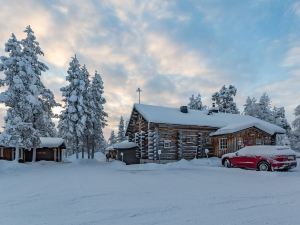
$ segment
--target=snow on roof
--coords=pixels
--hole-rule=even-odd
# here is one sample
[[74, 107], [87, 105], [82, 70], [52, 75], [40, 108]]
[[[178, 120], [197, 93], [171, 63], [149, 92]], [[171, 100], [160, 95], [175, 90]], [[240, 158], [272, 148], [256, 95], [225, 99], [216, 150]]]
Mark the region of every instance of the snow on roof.
[[118, 143], [112, 145], [106, 148], [107, 152], [108, 150], [119, 149], [128, 149], [132, 148], [137, 147], [137, 144], [133, 142], [128, 142], [130, 141], [126, 140], [125, 141]]
[[248, 121], [244, 123], [234, 123], [224, 127], [211, 134], [210, 136], [222, 135], [223, 134], [234, 133], [251, 127], [255, 127], [272, 135], [275, 133], [285, 133], [285, 132], [282, 128], [278, 127], [275, 125], [268, 123], [264, 121], [258, 121], [252, 122]]
[[41, 144], [40, 145], [41, 148], [53, 148], [61, 146], [64, 142], [64, 139], [60, 138], [48, 137], [40, 137]]
[[[174, 108], [141, 104], [135, 104], [134, 107], [147, 121], [155, 123], [160, 123], [182, 125], [187, 125], [204, 126], [217, 128], [221, 128], [216, 132], [211, 135], [223, 134], [235, 132], [244, 129], [254, 126], [272, 135], [275, 133], [285, 133], [285, 130], [280, 127], [275, 125], [250, 116], [238, 114], [222, 113], [214, 113], [208, 116], [208, 111], [206, 110], [201, 111], [197, 110], [188, 110], [188, 113], [182, 113], [179, 108]], [[219, 131], [221, 133], [216, 133]]]

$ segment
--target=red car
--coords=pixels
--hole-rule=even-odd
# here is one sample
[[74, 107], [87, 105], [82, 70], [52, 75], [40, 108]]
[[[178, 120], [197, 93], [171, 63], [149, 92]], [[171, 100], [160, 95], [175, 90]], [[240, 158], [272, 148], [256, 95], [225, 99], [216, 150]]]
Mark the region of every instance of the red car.
[[296, 167], [297, 165], [296, 157], [296, 153], [288, 147], [283, 146], [258, 145], [260, 146], [248, 146], [241, 149], [236, 152], [226, 154], [222, 156], [222, 165], [225, 167], [236, 167], [241, 168], [254, 169], [262, 171], [279, 170], [288, 170]]

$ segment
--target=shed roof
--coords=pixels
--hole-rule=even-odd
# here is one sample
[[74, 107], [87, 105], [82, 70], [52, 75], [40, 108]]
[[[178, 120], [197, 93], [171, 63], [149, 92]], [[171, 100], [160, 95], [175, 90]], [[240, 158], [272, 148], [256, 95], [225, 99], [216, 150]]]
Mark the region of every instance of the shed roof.
[[159, 123], [171, 124], [178, 125], [189, 125], [202, 126], [213, 127], [219, 130], [211, 135], [218, 135], [222, 134], [231, 133], [248, 128], [254, 126], [272, 135], [276, 133], [285, 133], [285, 130], [278, 126], [270, 123], [251, 116], [243, 115], [239, 114], [221, 113], [213, 113], [209, 116], [207, 110], [200, 111], [198, 110], [191, 110], [189, 109], [188, 113], [183, 113], [177, 108], [166, 107], [141, 104], [135, 104], [134, 107], [148, 122]]
[[[40, 146], [37, 148], [57, 148], [62, 146], [65, 147], [65, 144], [64, 139], [60, 138], [52, 137], [40, 137], [40, 142], [41, 140]], [[13, 147], [15, 146], [7, 146], [6, 144], [2, 143], [0, 143], [0, 146]], [[22, 147], [21, 145], [20, 147]]]
[[59, 147], [64, 144], [64, 139], [60, 138], [50, 137], [40, 137], [41, 144], [40, 145], [41, 148], [52, 148]]
[[107, 147], [106, 150], [121, 149], [128, 149], [137, 147], [137, 144], [133, 142], [128, 142], [130, 141], [126, 140], [125, 141], [118, 143], [112, 145]]

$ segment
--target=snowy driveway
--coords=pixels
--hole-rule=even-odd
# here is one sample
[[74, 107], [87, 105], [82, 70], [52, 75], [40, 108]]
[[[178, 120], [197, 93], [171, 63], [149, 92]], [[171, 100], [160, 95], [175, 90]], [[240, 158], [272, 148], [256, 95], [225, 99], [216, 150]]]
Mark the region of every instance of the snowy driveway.
[[98, 224], [109, 225], [119, 224], [126, 225], [162, 224], [183, 225], [191, 224], [232, 225], [260, 225], [264, 224], [277, 225], [295, 225], [300, 224], [300, 172], [298, 168], [290, 172], [260, 172], [247, 170], [222, 168], [213, 158], [210, 163], [205, 159], [188, 162], [184, 161], [166, 165], [149, 164], [145, 165], [124, 166], [119, 163], [91, 162], [84, 161], [64, 164], [48, 163], [40, 163], [15, 166], [11, 163], [0, 161], [0, 224], [7, 225], [94, 225]]

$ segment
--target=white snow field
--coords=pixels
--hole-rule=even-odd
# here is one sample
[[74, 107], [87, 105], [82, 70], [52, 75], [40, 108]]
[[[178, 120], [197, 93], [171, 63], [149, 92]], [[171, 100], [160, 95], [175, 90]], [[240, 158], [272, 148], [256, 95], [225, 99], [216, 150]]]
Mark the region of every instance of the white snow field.
[[238, 169], [229, 169], [221, 167], [218, 159], [202, 159], [189, 161], [181, 161], [165, 165], [151, 164], [126, 166], [117, 161], [106, 163], [103, 156], [98, 156], [98, 160], [74, 160], [70, 163], [41, 162], [24, 164], [19, 164], [0, 160], [0, 225], [121, 225], [186, 225], [190, 224], [205, 225], [296, 225], [300, 224], [300, 169], [297, 168], [289, 172], [261, 172]]

